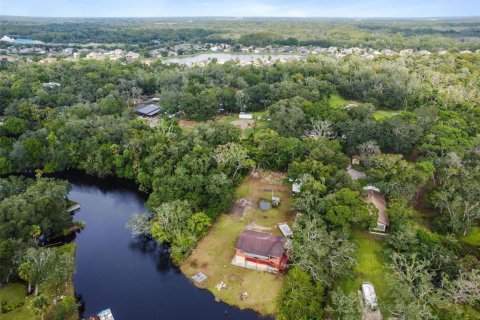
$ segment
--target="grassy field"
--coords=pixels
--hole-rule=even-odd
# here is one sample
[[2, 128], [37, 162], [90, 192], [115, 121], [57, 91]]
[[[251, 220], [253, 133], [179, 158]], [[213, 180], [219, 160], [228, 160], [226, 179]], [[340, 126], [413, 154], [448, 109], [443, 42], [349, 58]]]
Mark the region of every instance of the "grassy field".
[[[213, 293], [216, 298], [235, 306], [252, 309], [265, 315], [277, 313], [277, 298], [284, 281], [283, 276], [243, 268], [230, 264], [235, 252], [234, 247], [240, 233], [248, 227], [275, 234], [281, 235], [277, 225], [280, 222], [293, 222], [293, 214], [289, 213], [290, 191], [289, 187], [281, 184], [283, 176], [275, 173], [262, 172], [257, 179], [249, 175], [236, 191], [237, 198], [246, 200], [249, 204], [243, 210], [237, 203], [229, 213], [222, 214], [217, 220], [207, 236], [200, 241], [194, 251], [186, 261], [182, 264], [181, 269], [189, 278], [198, 272], [202, 272], [209, 277], [199, 287], [207, 289]], [[278, 208], [274, 208], [264, 212], [258, 209], [258, 200], [263, 199], [270, 199], [272, 187], [275, 191], [275, 195], [281, 197], [281, 204]], [[228, 286], [220, 291], [214, 286], [222, 281]], [[248, 292], [248, 298], [242, 300], [240, 294], [244, 291]]]
[[382, 308], [382, 301], [384, 302], [389, 299], [387, 292], [387, 280], [385, 277], [387, 270], [384, 264], [384, 259], [381, 252], [382, 244], [381, 240], [377, 240], [372, 238], [368, 231], [360, 231], [356, 230], [354, 233], [355, 241], [358, 245], [357, 260], [357, 264], [355, 268], [355, 273], [354, 277], [341, 280], [339, 283], [340, 288], [346, 293], [355, 292], [361, 288], [362, 282], [372, 282], [379, 299], [379, 304], [381, 310]]
[[[24, 305], [5, 314], [0, 314], [0, 320], [29, 320], [37, 318], [32, 311], [30, 305], [33, 295], [27, 296], [25, 294], [25, 284], [21, 283], [11, 283], [0, 289], [0, 302], [5, 301], [9, 304], [13, 304], [15, 305], [24, 301]], [[52, 283], [47, 283], [44, 285], [40, 286], [40, 293], [45, 295], [48, 299], [51, 306], [53, 303], [53, 299], [62, 295], [67, 296], [74, 296], [73, 277], [66, 285], [57, 286]], [[68, 253], [75, 256], [75, 243], [71, 243], [56, 248], [62, 253]], [[73, 320], [78, 319], [78, 313], [75, 313], [66, 320]]]
[[464, 237], [461, 239], [466, 243], [475, 246], [480, 246], [480, 227], [476, 226], [474, 227], [473, 227], [471, 231]]
[[375, 120], [379, 121], [390, 118], [394, 116], [398, 115], [402, 113], [401, 111], [385, 110], [376, 110], [373, 114], [373, 116]]
[[348, 104], [348, 100], [344, 99], [344, 98], [337, 94], [333, 94], [330, 98], [329, 102], [330, 106], [334, 108], [338, 108], [346, 106]]
[[20, 303], [24, 303], [24, 306], [15, 309], [5, 314], [0, 314], [0, 319], [22, 320], [26, 320], [35, 319], [35, 315], [33, 314], [31, 310], [28, 306], [30, 299], [25, 296], [25, 292], [26, 286], [23, 284], [17, 283], [13, 283], [7, 285], [0, 290], [0, 302], [5, 302], [9, 305], [16, 305]]

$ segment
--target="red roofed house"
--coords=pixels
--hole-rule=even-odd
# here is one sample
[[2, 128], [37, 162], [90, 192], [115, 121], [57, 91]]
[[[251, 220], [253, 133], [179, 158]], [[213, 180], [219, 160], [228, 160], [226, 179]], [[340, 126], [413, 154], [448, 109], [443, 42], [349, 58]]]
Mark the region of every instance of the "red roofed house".
[[246, 230], [241, 233], [236, 245], [236, 254], [232, 260], [232, 264], [246, 268], [275, 273], [282, 273], [285, 271], [288, 259], [285, 253], [285, 245], [286, 239], [283, 237], [265, 233], [250, 230]]

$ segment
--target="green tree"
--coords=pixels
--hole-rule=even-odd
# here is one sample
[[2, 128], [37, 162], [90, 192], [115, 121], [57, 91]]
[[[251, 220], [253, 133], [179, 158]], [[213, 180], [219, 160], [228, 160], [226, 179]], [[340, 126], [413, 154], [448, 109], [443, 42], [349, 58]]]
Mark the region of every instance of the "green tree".
[[331, 286], [337, 277], [349, 274], [353, 269], [356, 263], [355, 256], [356, 248], [354, 244], [347, 239], [344, 233], [337, 231], [328, 231], [324, 223], [321, 219], [317, 218], [310, 219], [305, 214], [296, 219], [293, 230], [295, 237], [293, 240], [293, 264], [298, 266], [304, 270], [311, 276], [313, 280], [320, 282], [323, 286]]
[[303, 134], [306, 123], [306, 116], [303, 110], [304, 99], [297, 97], [290, 100], [282, 100], [272, 105], [269, 109], [271, 117], [271, 128], [278, 132], [280, 135], [287, 136], [299, 137]]
[[31, 292], [31, 286], [34, 285], [34, 295], [37, 296], [39, 295], [39, 285], [45, 282], [48, 278], [50, 274], [53, 270], [54, 253], [53, 249], [45, 248], [28, 248], [25, 252], [23, 256], [23, 261], [20, 265], [19, 270], [19, 275], [23, 280], [28, 282], [28, 292]]
[[230, 175], [233, 170], [232, 180], [234, 179], [239, 170], [243, 168], [250, 168], [254, 166], [255, 162], [251, 160], [248, 154], [248, 150], [240, 145], [236, 143], [229, 143], [229, 144], [218, 146], [215, 150], [214, 156], [213, 157], [217, 163], [220, 169], [227, 171]]
[[48, 309], [49, 308], [49, 304], [48, 300], [45, 296], [41, 295], [36, 297], [31, 300], [31, 306], [35, 315], [40, 316], [42, 320], [44, 319], [44, 315]]
[[317, 319], [321, 318], [323, 314], [324, 290], [320, 283], [312, 281], [311, 277], [304, 271], [300, 268], [295, 266], [296, 267], [291, 268], [286, 276], [285, 282], [279, 297], [279, 304], [280, 314], [278, 318], [284, 320], [309, 319]]
[[361, 305], [360, 298], [356, 292], [353, 292], [348, 295], [343, 292], [339, 287], [336, 290], [332, 292], [332, 303], [333, 307], [328, 308], [332, 311], [340, 318], [337, 319], [348, 320], [358, 320], [362, 319], [362, 314], [363, 314]]

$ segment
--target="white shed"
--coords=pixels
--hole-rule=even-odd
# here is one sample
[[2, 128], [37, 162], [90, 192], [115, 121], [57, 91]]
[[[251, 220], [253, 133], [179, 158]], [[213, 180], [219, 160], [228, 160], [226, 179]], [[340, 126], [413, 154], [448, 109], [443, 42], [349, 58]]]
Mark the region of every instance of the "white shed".
[[243, 113], [242, 111], [239, 115], [239, 119], [249, 120], [253, 119], [253, 114], [247, 113]]
[[288, 238], [293, 236], [293, 232], [292, 231], [288, 225], [287, 223], [279, 223], [278, 225], [280, 230], [284, 236]]
[[299, 193], [300, 193], [302, 184], [304, 183], [300, 182], [302, 181], [296, 180], [295, 181], [292, 185], [292, 193], [296, 194]]

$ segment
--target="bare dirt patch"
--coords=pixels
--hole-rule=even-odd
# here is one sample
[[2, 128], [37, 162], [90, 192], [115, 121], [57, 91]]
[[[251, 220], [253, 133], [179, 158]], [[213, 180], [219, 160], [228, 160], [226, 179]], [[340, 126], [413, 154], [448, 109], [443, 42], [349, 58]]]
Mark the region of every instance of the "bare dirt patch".
[[158, 125], [159, 121], [159, 117], [137, 117], [145, 122], [152, 128], [156, 127]]
[[179, 127], [183, 128], [187, 128], [195, 126], [198, 122], [194, 120], [190, 120], [181, 119], [178, 123]]
[[248, 129], [246, 128], [252, 127], [255, 121], [256, 120], [241, 119], [237, 119], [239, 120], [232, 121], [231, 124], [237, 126], [238, 126], [243, 130]]
[[238, 219], [243, 219], [243, 218], [245, 211], [254, 207], [254, 205], [252, 201], [248, 199], [245, 198], [241, 198], [237, 200], [236, 201], [234, 205], [229, 212], [230, 213], [236, 215]]
[[[254, 220], [247, 224], [247, 225], [245, 229], [250, 230], [261, 232], [268, 232], [272, 231], [273, 228], [271, 227], [265, 227], [258, 224], [257, 224], [255, 220]], [[269, 217], [267, 216], [261, 216], [265, 219], [267, 219]]]

